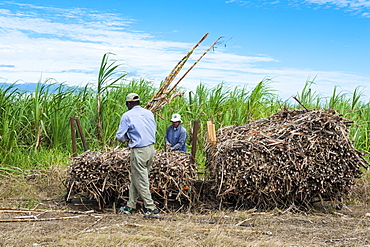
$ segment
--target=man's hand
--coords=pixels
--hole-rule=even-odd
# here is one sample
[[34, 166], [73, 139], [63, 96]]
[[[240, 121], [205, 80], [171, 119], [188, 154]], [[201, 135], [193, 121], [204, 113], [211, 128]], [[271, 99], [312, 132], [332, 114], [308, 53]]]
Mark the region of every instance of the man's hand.
[[166, 143], [166, 151], [172, 151], [173, 150], [170, 143]]

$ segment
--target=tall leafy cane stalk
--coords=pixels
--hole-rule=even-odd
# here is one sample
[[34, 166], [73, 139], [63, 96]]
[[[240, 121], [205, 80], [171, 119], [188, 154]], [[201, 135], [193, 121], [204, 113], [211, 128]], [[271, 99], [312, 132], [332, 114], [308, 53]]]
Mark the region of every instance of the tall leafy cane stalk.
[[113, 85], [123, 79], [128, 73], [124, 73], [119, 76], [114, 78], [115, 75], [120, 74], [117, 70], [120, 65], [115, 63], [118, 61], [109, 59], [109, 55], [115, 55], [112, 53], [106, 53], [103, 57], [101, 63], [98, 76], [97, 89], [96, 99], [97, 99], [96, 111], [97, 117], [97, 134], [99, 142], [103, 144], [103, 131], [102, 108], [102, 96], [105, 91]]

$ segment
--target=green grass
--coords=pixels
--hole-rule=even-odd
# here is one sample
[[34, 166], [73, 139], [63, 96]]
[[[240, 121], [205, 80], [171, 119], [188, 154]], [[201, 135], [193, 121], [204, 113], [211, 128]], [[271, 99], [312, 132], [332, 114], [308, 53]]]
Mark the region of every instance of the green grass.
[[26, 150], [17, 148], [13, 148], [12, 152], [8, 152], [5, 150], [0, 151], [1, 158], [0, 173], [3, 171], [15, 173], [24, 173], [24, 171], [29, 170], [48, 169], [54, 166], [59, 166], [64, 163], [66, 168], [70, 161], [70, 153], [59, 149], [50, 149], [30, 150]]

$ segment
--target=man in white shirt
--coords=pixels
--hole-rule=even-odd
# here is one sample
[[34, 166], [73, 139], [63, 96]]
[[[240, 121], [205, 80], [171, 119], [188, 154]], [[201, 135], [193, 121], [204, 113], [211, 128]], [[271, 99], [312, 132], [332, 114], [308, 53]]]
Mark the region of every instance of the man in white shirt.
[[119, 208], [123, 213], [130, 214], [136, 209], [137, 197], [140, 196], [144, 202], [145, 212], [146, 215], [157, 214], [160, 212], [156, 207], [152, 198], [149, 187], [150, 186], [148, 177], [153, 161], [155, 152], [154, 148], [156, 128], [156, 124], [153, 113], [150, 111], [141, 107], [139, 95], [135, 93], [129, 93], [126, 98], [126, 105], [129, 110], [122, 115], [116, 135], [117, 141], [124, 142], [128, 141], [128, 146], [130, 149], [130, 160], [131, 182], [129, 190], [129, 199], [126, 206]]

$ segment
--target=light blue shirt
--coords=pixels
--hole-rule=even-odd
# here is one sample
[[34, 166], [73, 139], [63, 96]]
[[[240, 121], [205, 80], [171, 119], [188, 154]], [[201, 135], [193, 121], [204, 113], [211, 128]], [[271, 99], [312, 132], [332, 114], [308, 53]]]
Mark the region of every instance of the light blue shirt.
[[128, 148], [144, 147], [155, 143], [156, 124], [153, 113], [149, 110], [145, 109], [138, 105], [129, 110], [122, 115], [118, 129], [116, 135], [117, 141], [124, 142], [128, 141]]
[[171, 125], [167, 127], [166, 131], [165, 140], [170, 143], [172, 148], [175, 150], [179, 150], [185, 152], [186, 152], [186, 144], [187, 132], [185, 128], [180, 125], [176, 128], [173, 127], [173, 125]]

